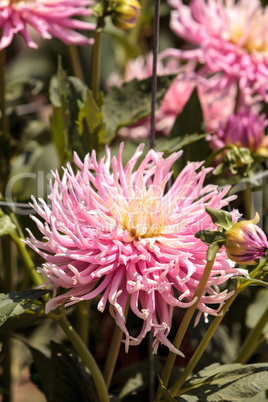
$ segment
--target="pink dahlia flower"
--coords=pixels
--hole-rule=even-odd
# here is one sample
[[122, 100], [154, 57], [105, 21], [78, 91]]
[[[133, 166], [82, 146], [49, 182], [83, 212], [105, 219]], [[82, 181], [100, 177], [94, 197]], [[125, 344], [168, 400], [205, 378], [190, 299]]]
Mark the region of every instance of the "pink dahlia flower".
[[[201, 167], [202, 163], [188, 163], [178, 176], [171, 187], [168, 184], [172, 175], [170, 168], [182, 153], [175, 153], [164, 160], [162, 153], [150, 150], [134, 171], [134, 168], [142, 154], [144, 145], [140, 145], [125, 167], [122, 166], [123, 143], [117, 157], [111, 158], [110, 149], [106, 147], [106, 155], [98, 163], [94, 151], [82, 161], [74, 153], [74, 161], [79, 169], [75, 175], [70, 164], [64, 170], [63, 179], [56, 171], [50, 195], [51, 209], [41, 198], [39, 203], [33, 198], [33, 207], [44, 222], [33, 216], [39, 229], [43, 235], [43, 241], [39, 241], [31, 233], [26, 243], [47, 261], [39, 268], [53, 284], [54, 291], [52, 300], [48, 302], [46, 308], [47, 312], [62, 304], [69, 305], [101, 295], [98, 308], [102, 313], [109, 302], [110, 312], [126, 336], [126, 351], [129, 344], [138, 344], [151, 329], [155, 337], [154, 350], [155, 354], [160, 341], [173, 352], [180, 353], [167, 338], [171, 327], [172, 315], [174, 307], [186, 308], [194, 303], [194, 293], [205, 267], [207, 246], [194, 235], [199, 230], [216, 228], [205, 210], [206, 206], [217, 209], [227, 205], [231, 198], [223, 199], [229, 189], [220, 190], [214, 185], [204, 185], [206, 173], [211, 170]], [[246, 272], [232, 267], [223, 247], [218, 254], [203, 294], [198, 304], [198, 318], [203, 313], [217, 315], [225, 301], [232, 294], [225, 290], [221, 292], [218, 286], [230, 278]], [[134, 337], [128, 331], [124, 314], [128, 300], [133, 313], [142, 320], [140, 334]], [[65, 288], [65, 292], [57, 295], [57, 288]]]
[[[194, 64], [190, 63], [180, 67], [175, 63], [164, 65], [162, 61], [159, 58], [157, 68], [157, 75], [178, 74], [178, 75], [167, 91], [160, 107], [156, 112], [155, 117], [155, 129], [158, 134], [163, 135], [168, 135], [170, 132], [175, 122], [176, 118], [182, 111], [190, 97], [195, 85]], [[141, 56], [129, 62], [126, 68], [124, 80], [125, 82], [129, 82], [135, 78], [140, 80], [148, 78], [152, 75], [152, 57], [151, 53], [146, 59]], [[150, 117], [147, 117], [134, 124], [120, 129], [119, 134], [121, 137], [139, 139], [144, 138], [148, 138], [150, 134]], [[123, 81], [113, 76], [109, 83], [112, 84], [120, 85]]]
[[232, 79], [239, 80], [241, 88], [246, 89], [250, 86], [254, 92], [257, 92], [266, 98], [268, 88], [267, 84], [268, 74], [268, 33], [267, 29], [268, 19], [268, 7], [262, 7], [260, 0], [208, 0], [191, 0], [190, 5], [184, 5], [181, 0], [169, 0], [170, 5], [176, 9], [171, 14], [171, 28], [178, 36], [198, 47], [188, 50], [172, 50], [173, 55], [201, 62], [212, 72], [224, 71]]
[[211, 141], [210, 143], [213, 150], [217, 150], [229, 144], [235, 145], [239, 147], [246, 147], [254, 154], [259, 154], [268, 157], [268, 137], [265, 133], [265, 129], [268, 124], [265, 114], [257, 114], [254, 110], [247, 107], [242, 107], [238, 112], [231, 115], [224, 124], [220, 124], [214, 135], [210, 136]]
[[225, 124], [231, 114], [233, 114], [235, 109], [236, 104], [237, 92], [237, 86], [234, 84], [221, 87], [222, 79], [221, 75], [216, 74], [208, 79], [198, 76], [198, 84], [197, 86], [199, 99], [201, 106], [203, 115], [205, 131], [209, 132], [217, 130], [219, 126]]
[[88, 17], [92, 15], [92, 11], [87, 7], [93, 5], [93, 0], [29, 0], [25, 1], [21, 0], [0, 0], [0, 27], [2, 30], [2, 36], [0, 42], [0, 50], [10, 45], [13, 39], [15, 33], [20, 33], [23, 37], [30, 48], [37, 48], [38, 46], [31, 38], [29, 33], [28, 26], [32, 27], [45, 39], [51, 39], [53, 36], [58, 38], [66, 44], [84, 45], [93, 43], [93, 39], [90, 39], [74, 30], [95, 30], [96, 24], [70, 18], [73, 17]]
[[235, 223], [232, 228], [225, 232], [225, 236], [226, 240], [225, 243], [228, 256], [230, 259], [240, 264], [245, 264], [252, 265], [256, 264], [254, 260], [255, 260], [266, 254], [268, 247], [268, 242], [267, 238], [265, 234], [257, 225], [260, 219], [257, 212], [255, 218], [247, 221], [245, 220]]

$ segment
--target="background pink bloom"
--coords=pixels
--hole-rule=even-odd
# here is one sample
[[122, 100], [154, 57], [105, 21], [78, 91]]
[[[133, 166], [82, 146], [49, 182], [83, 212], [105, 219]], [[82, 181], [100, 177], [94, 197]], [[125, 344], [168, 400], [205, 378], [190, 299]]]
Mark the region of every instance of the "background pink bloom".
[[176, 9], [171, 14], [171, 28], [178, 36], [198, 47], [187, 50], [172, 50], [173, 54], [183, 58], [199, 61], [205, 65], [210, 72], [224, 71], [230, 78], [239, 80], [240, 87], [244, 89], [251, 85], [252, 92], [258, 92], [263, 98], [267, 98], [268, 58], [268, 33], [267, 29], [268, 19], [268, 7], [262, 8], [260, 0], [231, 0], [227, 1], [221, 0], [192, 0], [189, 6], [184, 5], [181, 0], [170, 0], [170, 5]]
[[53, 36], [58, 38], [66, 44], [84, 45], [93, 43], [93, 38], [92, 40], [74, 30], [95, 30], [95, 24], [71, 18], [73, 17], [88, 17], [92, 15], [92, 11], [88, 7], [93, 5], [93, 0], [29, 0], [25, 1], [21, 0], [0, 0], [0, 27], [2, 30], [2, 37], [0, 43], [0, 50], [10, 45], [13, 39], [15, 33], [19, 33], [23, 36], [28, 46], [32, 48], [38, 48], [37, 44], [32, 40], [29, 31], [29, 26], [33, 27], [44, 39], [51, 39]]
[[237, 92], [237, 88], [235, 84], [225, 86], [221, 76], [216, 74], [208, 79], [198, 76], [198, 93], [203, 115], [205, 130], [208, 132], [217, 130], [219, 126], [225, 124], [228, 118], [234, 111], [236, 102]]
[[237, 113], [231, 114], [225, 123], [220, 124], [214, 135], [211, 135], [211, 146], [213, 150], [216, 150], [225, 146], [225, 145], [232, 144], [241, 147], [246, 147], [254, 154], [263, 154], [263, 156], [268, 156], [268, 136], [265, 136], [265, 129], [267, 126], [268, 122], [265, 114], [259, 114], [251, 108], [247, 107], [241, 107]]
[[[159, 58], [157, 68], [157, 75], [178, 74], [178, 75], [166, 93], [160, 108], [156, 111], [155, 118], [155, 129], [158, 134], [165, 135], [169, 134], [179, 113], [181, 113], [185, 105], [190, 97], [195, 85], [195, 78], [193, 73], [194, 65], [192, 62], [184, 66], [178, 67], [178, 63], [167, 63], [165, 66]], [[140, 80], [148, 78], [152, 75], [152, 57], [150, 54], [147, 58], [139, 57], [136, 59], [129, 62], [126, 68], [124, 81], [128, 82], [136, 78]], [[119, 130], [120, 137], [137, 139], [142, 138], [148, 138], [150, 134], [150, 117], [147, 117], [130, 126], [124, 127]], [[120, 85], [122, 81], [113, 75], [109, 83], [115, 85]]]
[[[117, 157], [111, 158], [110, 149], [106, 147], [106, 156], [98, 163], [94, 151], [86, 156], [83, 163], [75, 153], [74, 160], [79, 170], [75, 175], [70, 164], [64, 170], [63, 178], [56, 172], [50, 195], [51, 208], [40, 198], [40, 204], [33, 198], [34, 208], [44, 223], [34, 216], [37, 225], [43, 236], [43, 241], [39, 241], [31, 233], [26, 243], [46, 260], [41, 270], [53, 284], [54, 291], [53, 298], [47, 305], [47, 312], [64, 303], [69, 305], [101, 295], [97, 308], [103, 312], [108, 301], [110, 305], [110, 312], [126, 336], [126, 350], [129, 344], [139, 344], [148, 331], [152, 330], [155, 337], [154, 352], [156, 352], [159, 342], [165, 344], [173, 352], [180, 353], [167, 339], [171, 326], [173, 307], [188, 308], [194, 301], [193, 296], [206, 264], [206, 256], [207, 246], [194, 236], [197, 231], [203, 229], [214, 229], [211, 219], [205, 210], [206, 206], [217, 209], [227, 205], [230, 199], [223, 199], [229, 188], [220, 191], [215, 185], [204, 185], [206, 173], [212, 169], [205, 169], [200, 162], [187, 164], [171, 186], [167, 186], [172, 174], [170, 168], [182, 153], [175, 153], [163, 160], [163, 154], [150, 150], [140, 163], [135, 171], [134, 168], [143, 152], [144, 144], [140, 145], [124, 169], [122, 162], [123, 143]], [[231, 266], [223, 247], [218, 254], [204, 292], [199, 303], [197, 321], [202, 313], [216, 315], [220, 310], [224, 302], [233, 293], [226, 290], [221, 292], [218, 286], [230, 278], [245, 272]], [[128, 299], [133, 313], [142, 320], [140, 334], [134, 337], [127, 330], [124, 314]], [[57, 288], [66, 288], [65, 293], [57, 295]]]

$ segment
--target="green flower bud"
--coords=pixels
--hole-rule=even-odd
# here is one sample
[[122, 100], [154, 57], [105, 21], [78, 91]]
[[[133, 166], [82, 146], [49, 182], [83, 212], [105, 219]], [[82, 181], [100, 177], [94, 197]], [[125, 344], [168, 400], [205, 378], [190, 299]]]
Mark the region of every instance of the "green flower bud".
[[140, 5], [138, 1], [136, 0], [116, 0], [114, 8], [112, 14], [112, 21], [115, 26], [121, 29], [126, 30], [132, 29], [135, 25], [140, 14]]

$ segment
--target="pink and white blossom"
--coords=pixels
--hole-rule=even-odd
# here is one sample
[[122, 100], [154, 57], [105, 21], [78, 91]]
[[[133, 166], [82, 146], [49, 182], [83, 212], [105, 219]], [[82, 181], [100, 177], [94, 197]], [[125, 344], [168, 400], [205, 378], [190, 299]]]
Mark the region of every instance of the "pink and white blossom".
[[25, 40], [29, 48], [37, 48], [38, 46], [32, 39], [29, 30], [29, 26], [33, 28], [45, 39], [50, 39], [54, 37], [58, 38], [66, 44], [84, 45], [93, 43], [93, 40], [75, 31], [82, 30], [90, 31], [95, 30], [97, 24], [90, 22], [71, 18], [74, 17], [90, 17], [93, 13], [89, 7], [94, 4], [92, 0], [29, 0], [25, 1], [21, 0], [0, 0], [0, 28], [2, 32], [0, 43], [0, 50], [10, 45], [15, 34], [19, 33]]
[[[206, 265], [207, 246], [194, 236], [196, 232], [203, 229], [214, 230], [215, 226], [205, 210], [206, 206], [216, 209], [226, 206], [233, 197], [224, 198], [229, 188], [220, 190], [214, 185], [204, 185], [204, 181], [211, 168], [204, 168], [200, 162], [189, 162], [170, 186], [172, 174], [171, 167], [182, 153], [177, 152], [164, 159], [162, 153], [150, 150], [138, 164], [145, 145], [140, 144], [124, 168], [122, 164], [123, 143], [116, 157], [111, 158], [111, 150], [106, 147], [106, 156], [98, 162], [94, 151], [82, 161], [74, 153], [74, 161], [78, 169], [76, 175], [68, 162], [62, 180], [58, 172], [54, 173], [54, 183], [51, 183], [50, 208], [42, 198], [38, 201], [33, 198], [33, 206], [42, 221], [36, 216], [32, 217], [43, 236], [43, 241], [36, 239], [30, 231], [26, 243], [46, 260], [40, 269], [53, 285], [53, 297], [46, 307], [47, 312], [62, 304], [68, 306], [83, 300], [89, 300], [99, 296], [98, 310], [103, 312], [108, 303], [111, 314], [125, 334], [126, 346], [139, 344], [149, 331], [153, 332], [155, 339], [153, 346], [155, 354], [159, 343], [163, 343], [173, 352], [181, 354], [168, 339], [174, 307], [187, 308], [195, 302], [194, 294]], [[201, 315], [217, 315], [232, 292], [218, 288], [230, 278], [247, 272], [233, 267], [223, 246], [218, 253], [203, 294], [197, 306], [197, 322]], [[140, 332], [136, 337], [129, 333], [124, 315], [129, 300], [131, 311], [141, 320]], [[58, 289], [66, 289], [59, 294]]]

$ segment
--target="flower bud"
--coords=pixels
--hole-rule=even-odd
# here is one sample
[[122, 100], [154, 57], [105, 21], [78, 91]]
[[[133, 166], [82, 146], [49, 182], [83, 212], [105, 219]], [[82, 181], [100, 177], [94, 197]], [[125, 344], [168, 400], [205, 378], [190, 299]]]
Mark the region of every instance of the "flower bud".
[[254, 219], [241, 221], [234, 224], [231, 229], [227, 230], [225, 233], [225, 245], [228, 257], [232, 260], [240, 264], [255, 265], [254, 259], [255, 260], [266, 254], [268, 247], [268, 243], [267, 238], [263, 231], [256, 225], [259, 221], [259, 216], [256, 212], [256, 215]]
[[115, 26], [121, 29], [126, 30], [132, 29], [135, 25], [140, 14], [140, 3], [136, 0], [116, 0], [112, 15], [112, 21]]

